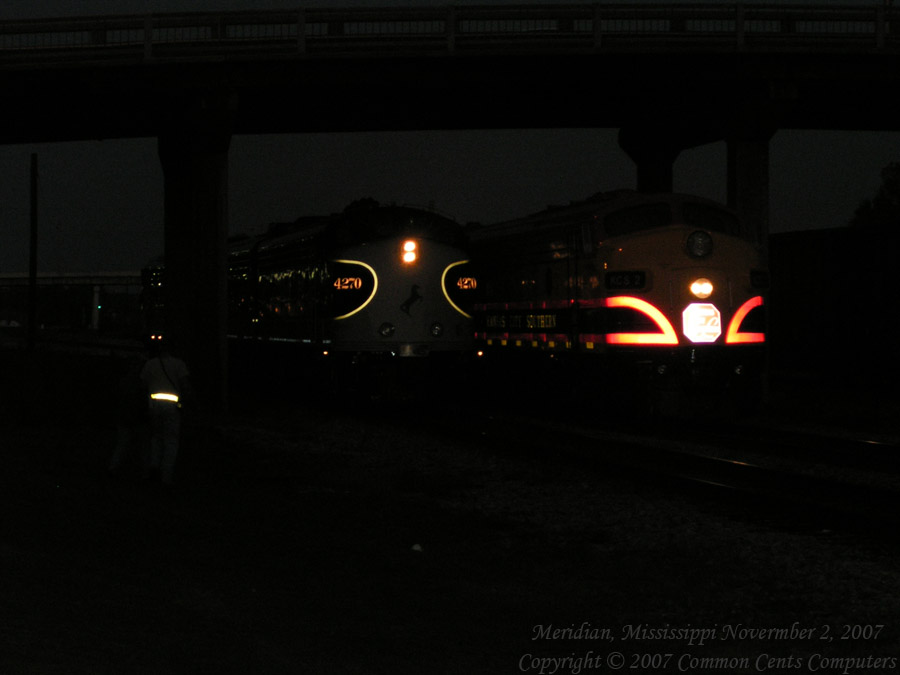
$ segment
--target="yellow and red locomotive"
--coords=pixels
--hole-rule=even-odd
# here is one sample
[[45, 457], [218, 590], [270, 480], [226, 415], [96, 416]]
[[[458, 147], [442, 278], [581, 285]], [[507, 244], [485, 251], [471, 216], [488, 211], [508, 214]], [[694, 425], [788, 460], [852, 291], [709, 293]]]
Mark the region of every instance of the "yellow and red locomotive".
[[765, 302], [768, 279], [760, 248], [743, 232], [737, 214], [712, 200], [681, 194], [645, 194], [623, 190], [595, 195], [585, 200], [473, 231], [470, 235], [479, 266], [482, 297], [476, 308], [476, 339], [487, 355], [512, 352], [574, 360], [581, 369], [597, 364], [617, 382], [651, 383], [674, 390], [701, 384], [707, 388], [744, 383], [758, 385], [764, 372], [766, 335]]

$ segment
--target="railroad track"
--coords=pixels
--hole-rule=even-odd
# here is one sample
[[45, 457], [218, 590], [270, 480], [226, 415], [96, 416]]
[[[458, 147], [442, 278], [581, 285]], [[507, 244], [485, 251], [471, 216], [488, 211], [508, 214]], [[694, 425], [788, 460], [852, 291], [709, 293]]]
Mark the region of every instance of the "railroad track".
[[[851, 438], [770, 427], [679, 423], [640, 423], [633, 418], [623, 421], [607, 418], [587, 425], [588, 416], [580, 415], [578, 424], [558, 421], [567, 417], [559, 411], [553, 419], [504, 413], [476, 416], [471, 412], [485, 407], [458, 400], [449, 406], [436, 406], [422, 399], [414, 403], [412, 414], [405, 404], [387, 401], [371, 407], [365, 414], [392, 419], [397, 425], [439, 428], [493, 452], [516, 453], [572, 463], [605, 472], [614, 471], [638, 481], [651, 481], [710, 494], [716, 499], [729, 499], [737, 509], [753, 510], [795, 518], [813, 517], [833, 528], [887, 527], [900, 521], [900, 446], [883, 438]], [[130, 344], [104, 342], [77, 345], [78, 350], [97, 349], [107, 354], [112, 350], [128, 350]]]
[[735, 427], [728, 433], [722, 428], [706, 434], [677, 432], [671, 428], [654, 428], [639, 432], [597, 427], [581, 427], [544, 420], [494, 416], [479, 421], [479, 439], [490, 448], [503, 452], [525, 452], [536, 455], [551, 453], [555, 459], [580, 463], [595, 470], [616, 471], [633, 479], [663, 483], [733, 501], [739, 509], [762, 514], [769, 522], [776, 513], [782, 522], [817, 521], [826, 529], [852, 529], [883, 528], [900, 522], [900, 483], [896, 445], [772, 430], [760, 430]]
[[705, 420], [649, 420], [636, 417], [596, 417], [564, 408], [542, 415], [542, 408], [536, 402], [531, 415], [521, 412], [524, 406], [495, 405], [493, 413], [477, 412], [492, 407], [483, 400], [478, 405], [463, 397], [443, 407], [427, 397], [405, 403], [383, 401], [369, 408], [365, 414], [403, 426], [436, 429], [489, 451], [569, 463], [589, 471], [614, 472], [630, 480], [656, 483], [730, 502], [729, 508], [736, 512], [757, 513], [769, 523], [821, 523], [822, 530], [882, 528], [900, 523], [900, 445], [883, 437], [858, 437], [764, 425], [712, 423]]
[[825, 430], [803, 430], [782, 426], [778, 427], [747, 424], [726, 426], [715, 426], [702, 433], [680, 430], [679, 436], [692, 442], [724, 445], [733, 453], [741, 453], [769, 460], [823, 465], [900, 476], [900, 440], [881, 434], [870, 433], [839, 434]]

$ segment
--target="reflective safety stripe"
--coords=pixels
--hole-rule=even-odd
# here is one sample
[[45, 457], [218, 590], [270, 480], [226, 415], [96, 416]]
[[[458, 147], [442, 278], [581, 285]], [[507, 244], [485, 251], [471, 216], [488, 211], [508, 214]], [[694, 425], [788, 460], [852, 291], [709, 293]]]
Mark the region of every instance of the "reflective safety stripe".
[[151, 399], [156, 400], [160, 400], [173, 402], [177, 403], [179, 401], [179, 397], [177, 395], [168, 393], [154, 393], [150, 395]]
[[606, 344], [653, 345], [678, 345], [678, 338], [671, 323], [660, 310], [648, 302], [638, 298], [627, 296], [614, 296], [606, 299], [606, 306], [612, 308], [621, 307], [633, 309], [645, 315], [658, 327], [660, 332], [656, 333], [610, 333], [606, 335]]
[[726, 335], [726, 343], [730, 344], [741, 343], [764, 343], [766, 339], [765, 333], [741, 332], [740, 327], [743, 321], [751, 310], [764, 304], [763, 296], [756, 296], [746, 301], [737, 311], [729, 324]]
[[466, 318], [472, 318], [472, 316], [461, 309], [450, 297], [447, 291], [446, 284], [447, 273], [454, 267], [468, 263], [468, 260], [460, 260], [462, 261], [453, 262], [444, 269], [441, 279], [441, 287], [445, 298], [450, 305], [458, 312]]

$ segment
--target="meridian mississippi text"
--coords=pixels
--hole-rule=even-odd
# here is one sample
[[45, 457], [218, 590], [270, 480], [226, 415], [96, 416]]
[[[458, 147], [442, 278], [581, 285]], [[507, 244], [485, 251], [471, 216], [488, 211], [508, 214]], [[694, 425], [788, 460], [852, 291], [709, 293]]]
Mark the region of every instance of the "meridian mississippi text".
[[629, 624], [622, 626], [618, 633], [611, 628], [593, 626], [589, 621], [564, 627], [547, 624], [538, 624], [533, 627], [532, 640], [580, 640], [614, 642], [617, 638], [623, 641], [667, 640], [683, 642], [690, 646], [703, 646], [706, 642], [719, 641], [820, 641], [831, 642], [835, 640], [878, 640], [885, 624], [849, 624], [834, 628], [829, 625], [806, 626], [794, 621], [790, 626], [768, 627], [747, 626], [743, 624], [716, 624], [712, 627], [676, 626], [653, 626], [642, 624]]

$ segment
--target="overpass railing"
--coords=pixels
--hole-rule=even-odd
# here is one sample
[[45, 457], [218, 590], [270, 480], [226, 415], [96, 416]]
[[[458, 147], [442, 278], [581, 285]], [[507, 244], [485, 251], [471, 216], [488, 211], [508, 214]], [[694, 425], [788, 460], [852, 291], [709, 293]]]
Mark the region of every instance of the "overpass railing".
[[77, 18], [0, 22], [0, 64], [33, 63], [48, 60], [110, 59], [144, 60], [280, 54], [314, 56], [357, 55], [370, 57], [399, 51], [414, 54], [476, 53], [494, 50], [619, 51], [677, 48], [682, 51], [841, 51], [900, 49], [900, 11], [875, 2], [869, 7], [808, 7], [742, 4], [709, 6], [629, 5], [501, 6], [365, 9], [321, 9]]
[[[35, 280], [38, 286], [133, 286], [140, 287], [142, 283], [141, 271], [126, 271], [124, 272], [90, 273], [55, 273], [37, 275]], [[0, 275], [0, 289], [6, 288], [27, 286], [30, 282], [30, 277], [28, 273], [9, 273]]]

